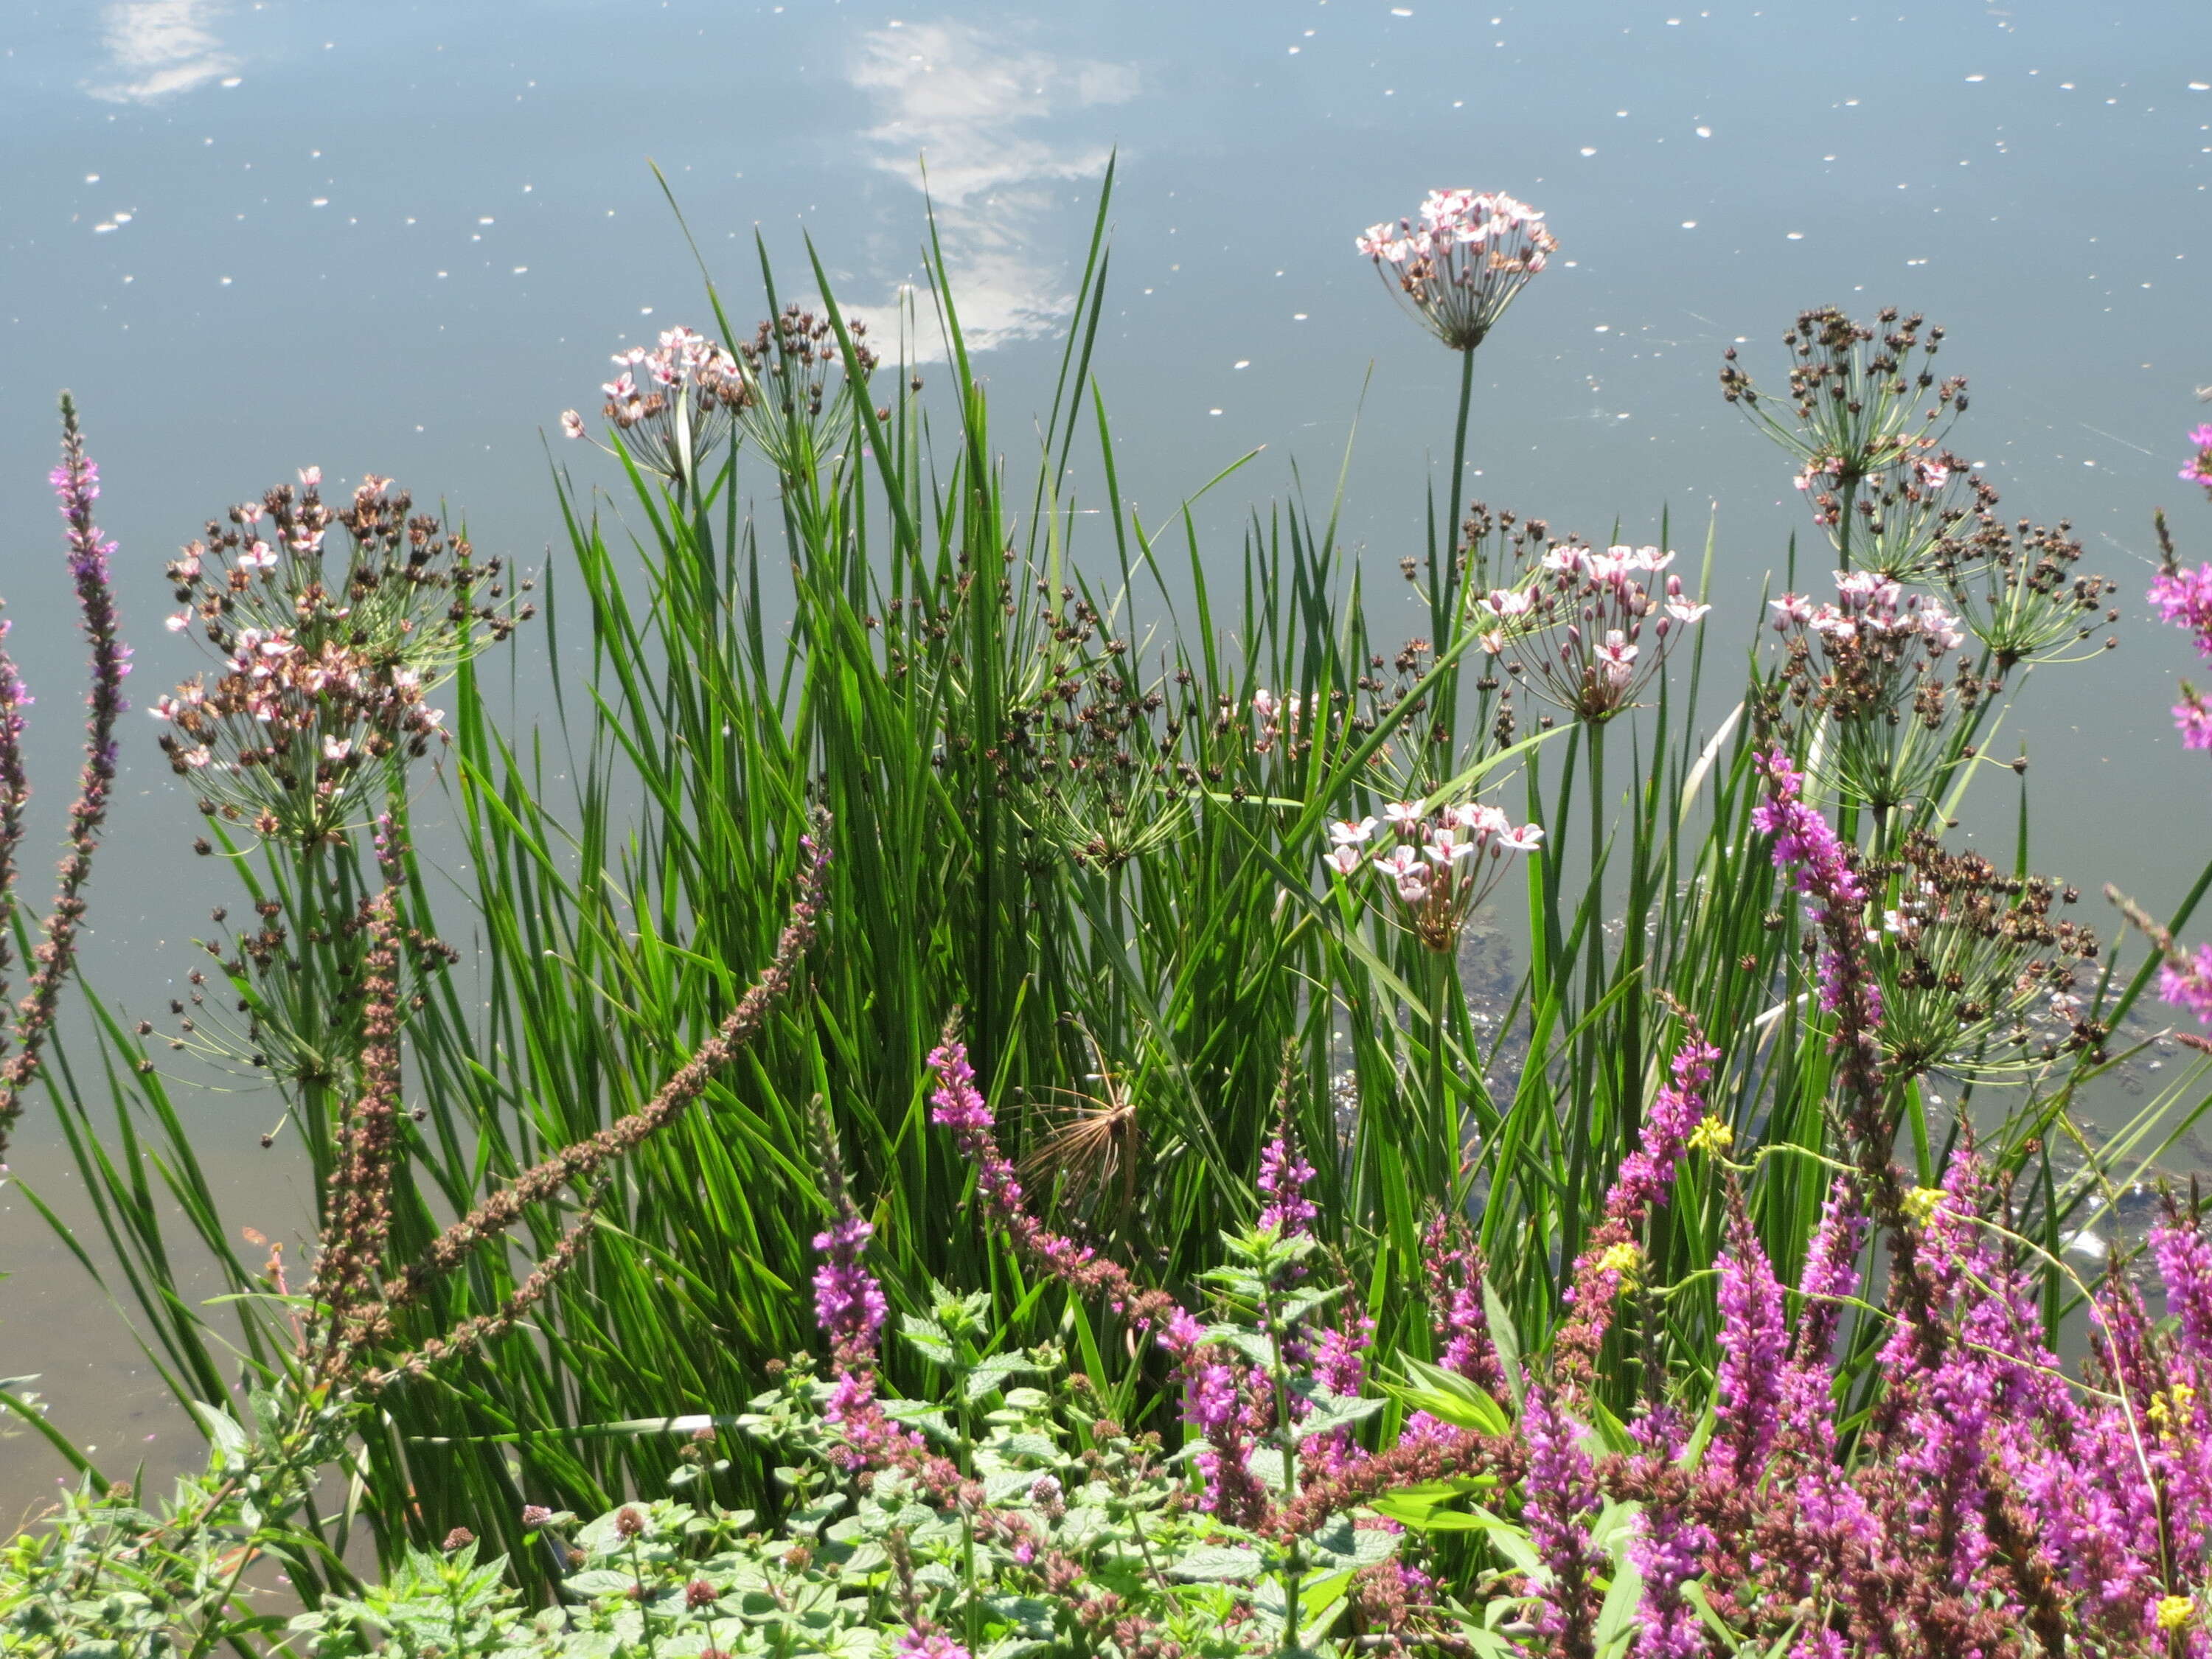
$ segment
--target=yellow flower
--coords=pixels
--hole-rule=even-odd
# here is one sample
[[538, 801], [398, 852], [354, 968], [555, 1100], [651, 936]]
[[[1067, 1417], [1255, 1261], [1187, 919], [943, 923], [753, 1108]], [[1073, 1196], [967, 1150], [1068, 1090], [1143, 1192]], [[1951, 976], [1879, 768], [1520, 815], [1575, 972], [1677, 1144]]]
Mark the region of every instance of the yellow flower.
[[1916, 1186], [1905, 1195], [1904, 1206], [1906, 1218], [1914, 1225], [1923, 1227], [1927, 1225], [1942, 1205], [1944, 1195], [1940, 1188]]
[[1597, 1265], [1601, 1271], [1618, 1273], [1625, 1282], [1634, 1279], [1640, 1263], [1640, 1250], [1633, 1243], [1623, 1242], [1609, 1247], [1599, 1258]]
[[1706, 1152], [1717, 1156], [1724, 1154], [1733, 1146], [1733, 1127], [1717, 1115], [1708, 1114], [1688, 1136], [1687, 1146], [1691, 1150]]
[[2154, 1426], [2165, 1438], [2172, 1439], [2179, 1436], [2191, 1418], [2196, 1390], [2186, 1382], [2178, 1382], [2153, 1397], [2146, 1413]]
[[2163, 1631], [2173, 1631], [2184, 1628], [2191, 1622], [2195, 1613], [2195, 1605], [2191, 1598], [2185, 1595], [2172, 1595], [2161, 1599], [2155, 1607], [2158, 1627]]

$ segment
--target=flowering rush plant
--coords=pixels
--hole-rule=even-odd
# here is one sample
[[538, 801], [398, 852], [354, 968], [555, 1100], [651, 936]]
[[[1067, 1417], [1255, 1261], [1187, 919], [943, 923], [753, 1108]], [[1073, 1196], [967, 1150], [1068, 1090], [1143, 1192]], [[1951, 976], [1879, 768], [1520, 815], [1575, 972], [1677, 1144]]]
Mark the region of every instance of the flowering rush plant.
[[1361, 884], [1388, 896], [1400, 918], [1425, 947], [1439, 952], [1453, 950], [1468, 915], [1496, 884], [1508, 853], [1533, 853], [1540, 846], [1544, 830], [1534, 823], [1516, 826], [1498, 808], [1478, 802], [1449, 803], [1431, 809], [1419, 801], [1400, 800], [1384, 805], [1385, 824], [1370, 817], [1335, 822], [1329, 827], [1330, 849], [1322, 860], [1337, 880], [1356, 892]]
[[1601, 550], [1572, 541], [1555, 544], [1543, 553], [1535, 579], [1524, 586], [1496, 589], [1472, 601], [1482, 646], [1491, 656], [1504, 656], [1505, 670], [1575, 719], [1597, 726], [1631, 706], [1658, 672], [1681, 630], [1703, 620], [1711, 607], [1688, 596], [1678, 574], [1668, 574], [1656, 595], [1651, 587], [1675, 556], [1656, 547], [1613, 546]]
[[[830, 320], [792, 304], [732, 349], [681, 325], [660, 333], [655, 348], [633, 346], [612, 356], [619, 374], [604, 386], [603, 415], [623, 450], [640, 465], [672, 483], [688, 486], [696, 479], [696, 459], [727, 440], [735, 428], [743, 428], [785, 475], [810, 474], [819, 447], [811, 434], [830, 398], [830, 371], [841, 356]], [[874, 369], [878, 357], [866, 343], [866, 324], [857, 318], [848, 325], [863, 377]], [[580, 410], [563, 410], [560, 424], [566, 437], [580, 441], [588, 434]]]
[[1390, 292], [1414, 319], [1450, 349], [1470, 352], [1479, 346], [1528, 280], [1541, 270], [1558, 246], [1538, 210], [1504, 193], [1452, 189], [1430, 191], [1414, 217], [1375, 225], [1354, 240], [1357, 252], [1370, 258]]
[[308, 468], [256, 501], [235, 505], [185, 545], [167, 571], [180, 610], [167, 620], [171, 632], [198, 631], [221, 659], [214, 673], [194, 676], [151, 706], [172, 769], [200, 789], [203, 812], [308, 847], [336, 838], [363, 820], [394, 776], [392, 765], [447, 738], [429, 695], [461, 662], [535, 614], [526, 580], [511, 593], [499, 557], [477, 562], [468, 541], [433, 516], [412, 513], [412, 498], [386, 478], [366, 476], [345, 507], [334, 509], [322, 498], [320, 468]]

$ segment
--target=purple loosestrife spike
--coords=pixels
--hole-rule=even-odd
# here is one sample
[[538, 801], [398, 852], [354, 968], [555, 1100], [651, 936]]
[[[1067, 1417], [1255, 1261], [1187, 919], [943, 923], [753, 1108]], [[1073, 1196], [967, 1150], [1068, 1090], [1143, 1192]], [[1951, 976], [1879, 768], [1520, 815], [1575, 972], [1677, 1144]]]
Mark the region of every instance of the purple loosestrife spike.
[[1504, 1378], [1489, 1331], [1482, 1291], [1483, 1269], [1480, 1253], [1463, 1218], [1438, 1215], [1425, 1231], [1423, 1256], [1437, 1363], [1445, 1369], [1467, 1376], [1497, 1397], [1504, 1392]]
[[1829, 1367], [1832, 1346], [1841, 1313], [1840, 1300], [1854, 1294], [1859, 1285], [1856, 1262], [1864, 1234], [1864, 1221], [1858, 1199], [1846, 1177], [1838, 1176], [1832, 1183], [1807, 1255], [1799, 1285], [1801, 1303], [1789, 1364], [1783, 1382], [1782, 1419], [1784, 1428], [1824, 1462], [1833, 1450], [1832, 1386]]
[[2167, 1309], [2178, 1320], [2179, 1352], [2208, 1375], [2212, 1376], [2212, 1243], [2197, 1217], [2175, 1212], [2149, 1233], [2149, 1245], [2166, 1290]]
[[2169, 954], [2160, 972], [2160, 998], [2170, 1005], [2194, 1013], [2202, 1024], [2212, 1024], [2212, 945], [2204, 945], [2188, 953], [2175, 950]]
[[948, 1033], [927, 1061], [938, 1084], [930, 1097], [933, 1122], [951, 1130], [961, 1155], [975, 1168], [978, 1193], [1021, 1251], [1079, 1292], [1103, 1296], [1112, 1307], [1147, 1328], [1170, 1328], [1172, 1319], [1184, 1312], [1164, 1291], [1140, 1288], [1122, 1267], [1049, 1228], [1028, 1213], [1016, 1167], [996, 1144], [994, 1113], [975, 1085], [975, 1076], [963, 1043]]
[[2181, 480], [2202, 485], [2212, 495], [2212, 425], [2199, 425], [2189, 434], [2190, 441], [2196, 453], [2178, 474]]
[[1587, 1519], [1598, 1509], [1598, 1489], [1591, 1461], [1579, 1446], [1577, 1428], [1560, 1414], [1547, 1387], [1531, 1389], [1521, 1425], [1528, 1462], [1523, 1485], [1523, 1521], [1534, 1549], [1552, 1574], [1552, 1583], [1538, 1590], [1537, 1630], [1565, 1654], [1589, 1656], [1597, 1604], [1592, 1578], [1606, 1566], [1606, 1557], [1591, 1545]]
[[[21, 711], [32, 702], [8, 653], [0, 648], [0, 975], [13, 966], [13, 939], [18, 908], [16, 856], [25, 830], [25, 812], [30, 793], [21, 746], [26, 722]], [[0, 1057], [6, 1054], [9, 1033], [0, 1028]], [[0, 619], [0, 641], [3, 641], [11, 623]], [[0, 977], [0, 1001], [5, 999], [6, 981]]]
[[873, 1356], [888, 1305], [880, 1285], [861, 1263], [865, 1248], [873, 1231], [872, 1225], [856, 1214], [846, 1213], [813, 1238], [813, 1249], [825, 1259], [813, 1277], [818, 1326], [841, 1352]]
[[1779, 1425], [1783, 1364], [1787, 1345], [1781, 1289], [1738, 1190], [1730, 1183], [1726, 1248], [1718, 1261], [1719, 1361], [1716, 1403], [1716, 1439], [1728, 1452], [1734, 1477], [1740, 1481], [1754, 1480], [1769, 1456]]
[[1635, 1235], [1652, 1205], [1665, 1203], [1690, 1134], [1705, 1115], [1703, 1092], [1718, 1056], [1693, 1021], [1684, 1016], [1684, 1036], [1671, 1065], [1674, 1082], [1659, 1091], [1645, 1120], [1640, 1146], [1624, 1158], [1606, 1200], [1603, 1218], [1587, 1236], [1564, 1299], [1571, 1312], [1553, 1340], [1554, 1373], [1570, 1390], [1587, 1388], [1595, 1381], [1596, 1364], [1620, 1289], [1634, 1277], [1642, 1261]]
[[898, 1659], [970, 1659], [969, 1650], [941, 1630], [912, 1627], [900, 1634], [894, 1645]]
[[[92, 515], [100, 492], [98, 469], [85, 451], [73, 399], [62, 395], [63, 460], [50, 477], [65, 523], [68, 562], [92, 657], [86, 748], [77, 796], [70, 807], [67, 839], [53, 907], [46, 921], [27, 994], [15, 1011], [14, 1054], [0, 1064], [0, 1163], [5, 1160], [8, 1132], [21, 1113], [23, 1092], [37, 1072], [43, 1043], [57, 1012], [60, 992], [74, 967], [77, 933], [86, 906], [82, 893], [111, 799], [116, 773], [115, 722], [128, 708], [121, 687], [130, 671], [130, 648], [122, 643], [107, 562], [115, 544], [102, 538]], [[14, 708], [21, 705], [20, 688], [10, 684], [8, 747], [14, 747]], [[0, 759], [0, 780], [15, 769]]]
[[[1663, 1495], [1647, 1504], [1637, 1521], [1637, 1534], [1629, 1556], [1644, 1583], [1635, 1659], [1695, 1659], [1707, 1651], [1700, 1617], [1681, 1593], [1683, 1585], [1701, 1574], [1705, 1553], [1714, 1543], [1711, 1529], [1693, 1517], [1686, 1504]], [[1679, 1415], [1671, 1407], [1661, 1407], [1632, 1425], [1630, 1431], [1642, 1449], [1636, 1460], [1641, 1479], [1661, 1493], [1686, 1445]]]
[[1257, 1187], [1266, 1203], [1257, 1220], [1261, 1230], [1277, 1230], [1285, 1238], [1307, 1236], [1318, 1213], [1317, 1206], [1305, 1196], [1304, 1188], [1316, 1178], [1316, 1170], [1292, 1149], [1285, 1134], [1279, 1133], [1264, 1148]]

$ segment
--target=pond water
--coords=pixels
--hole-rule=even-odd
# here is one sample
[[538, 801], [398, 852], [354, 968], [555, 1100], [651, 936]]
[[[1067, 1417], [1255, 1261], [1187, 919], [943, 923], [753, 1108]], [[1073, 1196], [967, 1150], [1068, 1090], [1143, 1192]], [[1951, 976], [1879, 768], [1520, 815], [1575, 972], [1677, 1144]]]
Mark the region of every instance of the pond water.
[[[48, 495], [56, 390], [75, 389], [100, 464], [143, 702], [191, 667], [190, 647], [161, 631], [161, 566], [209, 514], [311, 463], [335, 483], [380, 471], [466, 516], [477, 545], [535, 564], [560, 532], [550, 486], [560, 410], [594, 404], [609, 351], [705, 314], [698, 276], [647, 161], [662, 169], [738, 316], [750, 317], [755, 228], [793, 280], [811, 234], [845, 300], [884, 304], [918, 274], [927, 176], [1005, 438], [1018, 447], [1044, 399], [1103, 172], [1118, 154], [1110, 297], [1096, 368], [1116, 419], [1125, 491], [1154, 518], [1238, 454], [1267, 446], [1227, 495], [1281, 497], [1297, 468], [1326, 496], [1357, 414], [1346, 525], [1385, 571], [1418, 535], [1426, 468], [1448, 444], [1456, 362], [1396, 314], [1351, 238], [1441, 184], [1505, 189], [1546, 210], [1562, 252], [1478, 356], [1471, 493], [1593, 535], [1655, 540], [1662, 507], [1691, 556], [1716, 517], [1717, 627], [1738, 629], [1803, 512], [1787, 465], [1717, 396], [1719, 353], [1738, 340], [1753, 372], [1779, 372], [1779, 332], [1802, 306], [1905, 307], [1948, 325], [1944, 364], [1972, 379], [1973, 407], [1954, 436], [2022, 515], [2070, 518], [2130, 611], [2119, 652], [2027, 686], [2041, 864], [2169, 907], [2203, 860], [2203, 762], [2181, 755], [2165, 713], [2186, 647], [2146, 617], [2152, 507], [2172, 506], [2187, 551], [2212, 550], [2212, 514], [2173, 477], [2212, 369], [2202, 279], [2212, 251], [2212, 33], [2195, 3], [1990, 8], [1352, 0], [1006, 6], [546, 0], [527, 6], [192, 0], [12, 4], [0, 9], [0, 127], [9, 162], [0, 291], [0, 579], [35, 709], [42, 836], [67, 788], [78, 659]], [[41, 1372], [59, 1425], [118, 1463], [198, 1455], [104, 1298], [12, 1189], [1, 1195], [0, 1373]], [[210, 899], [188, 848], [195, 816], [138, 727], [95, 896], [88, 971], [136, 1012], [160, 1012]], [[296, 1172], [258, 1153], [266, 1097], [196, 1099], [240, 1219], [287, 1231], [308, 1204]], [[16, 1145], [15, 1172], [78, 1219], [65, 1152], [35, 1111]], [[0, 1441], [0, 1496], [10, 1517], [52, 1481], [52, 1456], [22, 1436]]]

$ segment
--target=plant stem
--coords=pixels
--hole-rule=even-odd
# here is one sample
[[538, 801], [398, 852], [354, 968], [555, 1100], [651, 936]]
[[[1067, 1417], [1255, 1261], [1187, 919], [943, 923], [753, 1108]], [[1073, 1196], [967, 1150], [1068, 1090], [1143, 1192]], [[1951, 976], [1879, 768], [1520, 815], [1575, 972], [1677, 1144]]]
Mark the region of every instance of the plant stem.
[[1455, 424], [1450, 481], [1448, 494], [1449, 510], [1445, 526], [1446, 565], [1445, 574], [1445, 616], [1455, 618], [1458, 580], [1457, 553], [1466, 443], [1471, 401], [1474, 351], [1472, 348], [1462, 351], [1462, 373]]
[[1458, 1115], [1451, 1099], [1445, 1052], [1449, 999], [1458, 984], [1455, 951], [1431, 950], [1430, 1013], [1431, 1027], [1429, 1051], [1428, 1109], [1435, 1142], [1432, 1156], [1436, 1160], [1426, 1190], [1440, 1194], [1449, 1190], [1456, 1166]]

